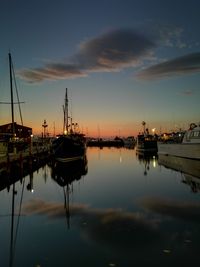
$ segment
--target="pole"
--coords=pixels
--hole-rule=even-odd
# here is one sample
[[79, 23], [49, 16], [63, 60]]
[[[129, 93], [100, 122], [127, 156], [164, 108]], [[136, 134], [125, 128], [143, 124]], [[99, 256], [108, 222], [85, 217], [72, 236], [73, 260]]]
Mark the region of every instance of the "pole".
[[11, 99], [11, 106], [12, 122], [12, 128], [13, 138], [15, 133], [14, 122], [14, 112], [13, 97], [13, 91], [12, 76], [12, 63], [11, 54], [9, 51], [9, 63], [10, 79], [10, 83]]

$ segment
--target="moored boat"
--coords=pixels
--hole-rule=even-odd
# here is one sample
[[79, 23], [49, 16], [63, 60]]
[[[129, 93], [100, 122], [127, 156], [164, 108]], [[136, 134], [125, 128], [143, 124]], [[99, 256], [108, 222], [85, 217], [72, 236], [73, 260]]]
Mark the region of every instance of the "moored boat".
[[86, 144], [84, 135], [72, 129], [72, 121], [69, 130], [68, 117], [69, 119], [68, 112], [68, 103], [67, 88], [66, 90], [65, 98], [64, 113], [64, 121], [63, 134], [59, 136], [53, 141], [52, 146], [52, 150], [54, 161], [66, 163], [64, 162], [76, 161], [84, 158], [86, 151]]
[[[15, 75], [11, 54], [10, 51], [8, 55], [9, 63], [9, 67], [10, 89], [10, 102], [0, 102], [0, 104], [9, 104], [11, 108], [11, 122], [3, 125], [0, 125], [0, 159], [4, 160], [3, 157], [17, 155], [20, 153], [24, 152], [29, 149], [29, 146], [32, 134], [32, 128], [23, 125], [22, 115], [21, 111], [21, 107], [20, 104], [25, 102], [21, 102], [19, 101], [18, 92], [18, 88], [17, 90]], [[15, 114], [14, 105], [18, 104], [20, 118], [21, 120], [21, 124], [17, 124], [15, 121]], [[14, 95], [13, 88], [15, 85], [16, 92], [17, 102], [14, 102]], [[13, 83], [14, 80], [14, 85]]]
[[138, 135], [136, 139], [136, 151], [139, 153], [143, 152], [148, 153], [156, 153], [157, 151], [157, 140], [156, 136], [149, 134], [148, 128], [145, 128], [146, 123], [143, 120], [142, 124], [144, 128], [143, 133], [139, 134]]
[[172, 143], [162, 142], [158, 142], [158, 155], [168, 155], [185, 158], [194, 159], [200, 160], [200, 125], [195, 125], [197, 124], [191, 123], [189, 128], [185, 133], [183, 139], [181, 143]]

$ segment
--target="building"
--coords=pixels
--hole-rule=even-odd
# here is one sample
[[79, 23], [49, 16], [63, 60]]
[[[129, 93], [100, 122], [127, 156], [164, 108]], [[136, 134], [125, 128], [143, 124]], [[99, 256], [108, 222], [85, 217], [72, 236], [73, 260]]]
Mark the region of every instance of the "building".
[[[17, 124], [18, 123], [14, 122], [14, 128], [15, 136], [19, 138], [27, 138], [31, 136], [32, 134], [32, 128]], [[12, 136], [13, 132], [13, 127], [12, 123], [7, 123], [9, 124], [0, 125], [0, 135], [1, 137], [8, 136]]]

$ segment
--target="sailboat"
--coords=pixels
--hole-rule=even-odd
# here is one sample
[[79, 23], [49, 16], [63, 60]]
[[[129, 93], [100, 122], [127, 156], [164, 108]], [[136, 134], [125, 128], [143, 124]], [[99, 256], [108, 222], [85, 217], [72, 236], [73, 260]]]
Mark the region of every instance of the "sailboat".
[[[20, 103], [25, 103], [19, 101], [18, 93], [16, 83], [14, 69], [12, 59], [10, 51], [8, 54], [9, 60], [9, 64], [10, 86], [10, 97], [11, 102], [0, 102], [0, 104], [10, 104], [11, 108], [11, 123], [6, 124], [0, 126], [0, 156], [4, 156], [10, 154], [15, 154], [28, 148], [28, 146], [30, 141], [30, 137], [32, 133], [32, 129], [23, 125], [22, 115], [21, 110]], [[16, 123], [15, 121], [14, 114], [14, 104], [18, 104], [21, 122], [21, 125]], [[14, 97], [13, 90], [14, 84], [15, 86], [17, 98], [18, 102], [14, 102]]]
[[63, 134], [61, 135], [53, 141], [52, 146], [52, 152], [54, 160], [57, 162], [67, 163], [67, 162], [80, 160], [83, 159], [86, 153], [86, 144], [84, 134], [82, 134], [78, 132], [74, 129], [72, 129], [72, 120], [70, 125], [69, 123], [68, 108], [68, 98], [67, 89], [66, 87], [65, 99], [65, 103], [63, 107], [64, 115]]

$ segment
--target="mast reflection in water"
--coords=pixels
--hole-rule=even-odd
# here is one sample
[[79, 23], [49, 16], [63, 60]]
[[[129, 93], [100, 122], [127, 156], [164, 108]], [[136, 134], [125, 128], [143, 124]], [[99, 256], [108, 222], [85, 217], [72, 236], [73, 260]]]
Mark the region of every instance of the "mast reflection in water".
[[[192, 265], [198, 261], [199, 255], [200, 231], [199, 227], [200, 217], [199, 169], [193, 166], [199, 166], [198, 162], [184, 162], [183, 167], [179, 161], [175, 166], [170, 165], [176, 161], [155, 156], [138, 155], [134, 149], [116, 148], [106, 148], [100, 149], [92, 147], [87, 149], [87, 160], [71, 165], [62, 165], [48, 164], [29, 175], [14, 180], [0, 191], [0, 228], [1, 266], [23, 266], [30, 267], [43, 266], [48, 267], [57, 266], [61, 267], [98, 266], [154, 266], [158, 265], [167, 266], [181, 266]], [[186, 179], [193, 177], [192, 182]], [[194, 172], [190, 173], [191, 166]], [[17, 222], [19, 216], [21, 222]]]
[[87, 167], [87, 158], [86, 156], [82, 159], [77, 160], [73, 161], [70, 161], [66, 163], [58, 162], [53, 162], [51, 165], [52, 170], [51, 175], [51, 177], [55, 180], [57, 184], [63, 188], [64, 202], [64, 207], [66, 212], [66, 216], [68, 228], [70, 228], [70, 215], [69, 196], [70, 192], [73, 193], [73, 182], [76, 181], [80, 180], [82, 176], [86, 175], [88, 170]]

